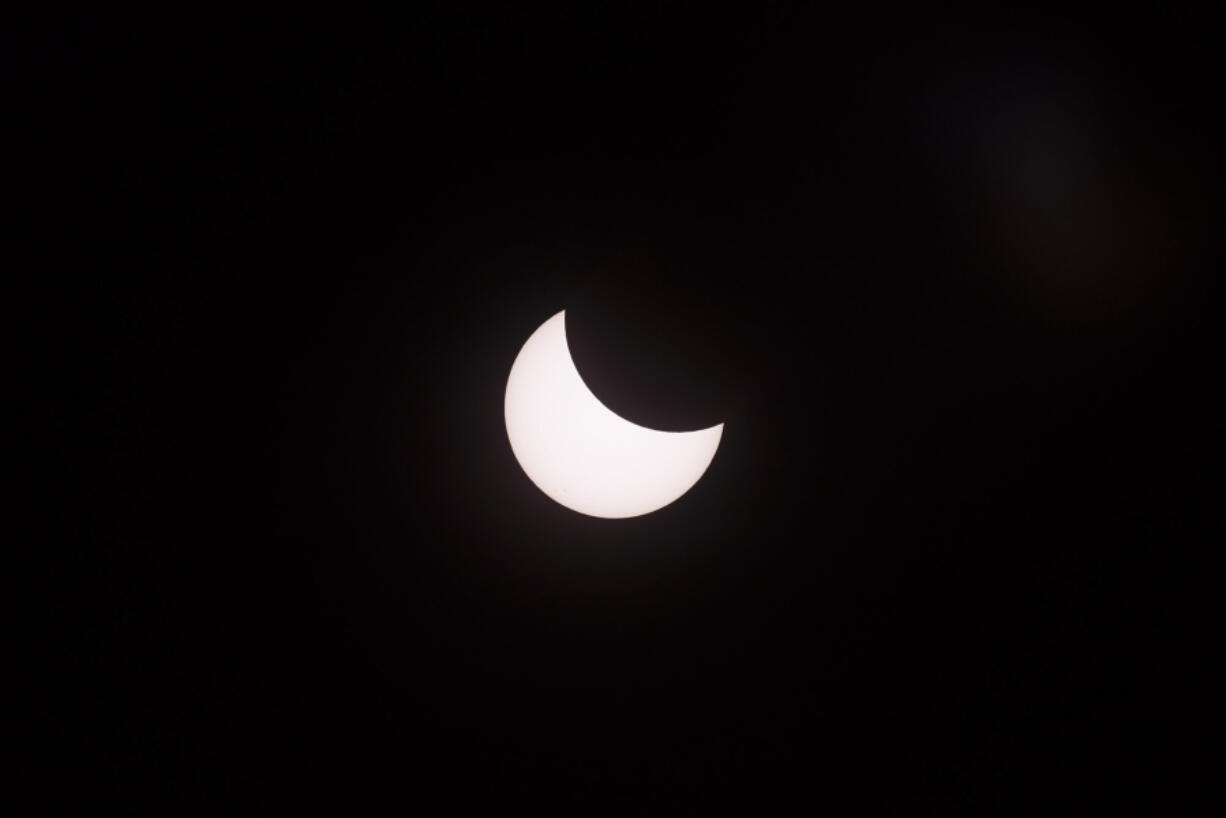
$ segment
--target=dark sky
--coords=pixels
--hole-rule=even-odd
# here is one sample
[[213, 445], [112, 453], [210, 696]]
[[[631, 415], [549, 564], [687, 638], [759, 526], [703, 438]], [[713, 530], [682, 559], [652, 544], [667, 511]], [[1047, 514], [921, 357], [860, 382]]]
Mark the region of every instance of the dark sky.
[[[1106, 802], [1169, 808], [1208, 774], [1208, 622], [1207, 425], [1215, 421], [1208, 284], [1218, 266], [1221, 145], [1211, 128], [1219, 94], [1210, 27], [1195, 20], [1058, 26], [1045, 20], [883, 26], [776, 8], [713, 17], [707, 8], [664, 14], [649, 4], [538, 13], [441, 5], [393, 19], [78, 14], [19, 24], [6, 59], [17, 128], [30, 137], [15, 174], [24, 205], [16, 226], [39, 239], [33, 274], [56, 284], [38, 343], [59, 429], [48, 455], [62, 477], [72, 582], [53, 726], [56, 765], [95, 803], [166, 815], [398, 810], [544, 802], [575, 814], [707, 812], [732, 802], [769, 813], [776, 798], [835, 815], [1096, 813]], [[519, 471], [502, 426], [502, 390], [520, 344], [561, 308], [579, 370], [604, 403], [632, 421], [673, 431], [727, 423], [710, 471], [675, 505], [631, 521], [587, 519], [549, 501]]]

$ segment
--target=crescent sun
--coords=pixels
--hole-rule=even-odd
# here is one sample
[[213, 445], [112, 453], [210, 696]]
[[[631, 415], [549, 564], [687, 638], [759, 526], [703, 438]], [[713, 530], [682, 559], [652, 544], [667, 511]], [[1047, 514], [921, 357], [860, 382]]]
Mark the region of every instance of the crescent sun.
[[647, 514], [674, 502], [696, 484], [710, 464], [722, 438], [723, 424], [689, 432], [669, 432], [645, 428], [622, 418], [602, 404], [587, 387], [574, 364], [566, 338], [564, 309], [550, 318], [529, 337], [514, 362], [507, 383], [504, 408], [506, 428], [513, 453], [529, 479], [551, 499], [575, 511], [600, 518], [625, 518]]

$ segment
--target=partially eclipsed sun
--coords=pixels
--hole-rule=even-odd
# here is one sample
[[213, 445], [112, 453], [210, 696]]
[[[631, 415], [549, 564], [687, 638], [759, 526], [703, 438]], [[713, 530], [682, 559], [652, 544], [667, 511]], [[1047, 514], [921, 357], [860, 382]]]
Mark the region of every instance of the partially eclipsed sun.
[[531, 481], [557, 503], [584, 514], [604, 518], [623, 518], [643, 515], [666, 506], [685, 494], [703, 475], [713, 458], [722, 437], [723, 424], [691, 432], [668, 432], [645, 428], [623, 419], [602, 404], [585, 385], [572, 360], [566, 338], [563, 310], [548, 320], [529, 337], [512, 366], [505, 393], [505, 422], [513, 453]]

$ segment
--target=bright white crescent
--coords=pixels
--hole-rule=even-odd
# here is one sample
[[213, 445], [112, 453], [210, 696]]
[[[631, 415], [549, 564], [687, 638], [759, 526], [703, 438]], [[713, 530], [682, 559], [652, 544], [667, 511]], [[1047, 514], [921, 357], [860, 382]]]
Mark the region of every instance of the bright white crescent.
[[604, 518], [624, 518], [642, 515], [662, 508], [685, 494], [703, 475], [713, 458], [722, 437], [723, 424], [696, 431], [670, 432], [649, 429], [627, 421], [603, 405], [586, 386], [572, 360], [566, 338], [563, 310], [549, 319], [530, 336], [512, 366], [506, 389], [504, 412], [508, 436], [515, 456], [531, 481], [557, 503], [584, 514]]

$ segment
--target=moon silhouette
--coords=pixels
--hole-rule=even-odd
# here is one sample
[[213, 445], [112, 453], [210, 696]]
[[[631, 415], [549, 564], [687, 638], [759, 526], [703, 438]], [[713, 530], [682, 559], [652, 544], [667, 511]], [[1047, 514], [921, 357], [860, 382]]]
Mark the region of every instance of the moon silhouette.
[[565, 333], [565, 310], [544, 322], [526, 341], [512, 366], [507, 384], [504, 407], [506, 427], [512, 451], [529, 479], [551, 499], [579, 513], [602, 518], [624, 518], [644, 515], [672, 503], [692, 488], [709, 467], [722, 437], [723, 424], [689, 432], [669, 432], [646, 428], [627, 421], [603, 405], [589, 390], [573, 363]]

